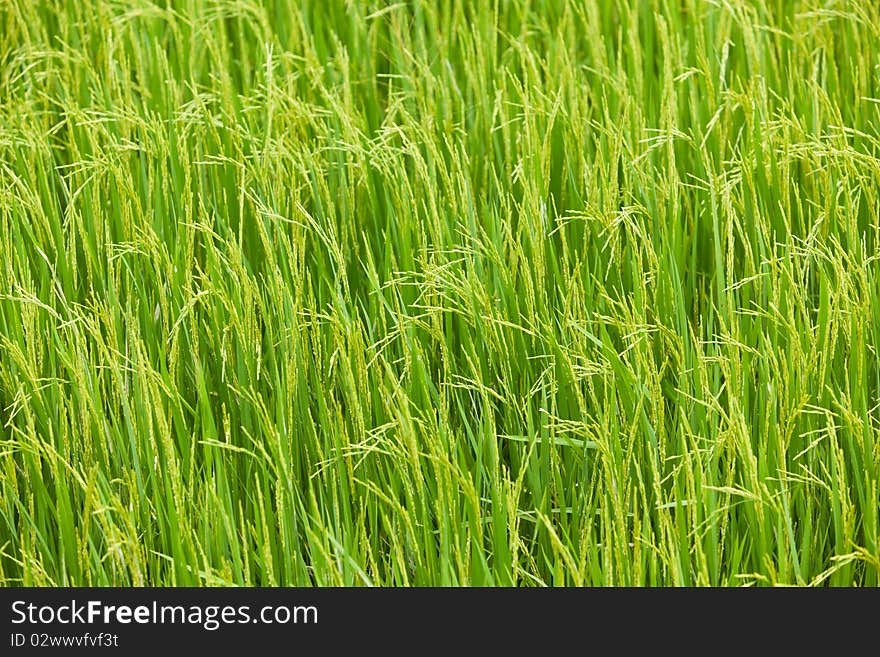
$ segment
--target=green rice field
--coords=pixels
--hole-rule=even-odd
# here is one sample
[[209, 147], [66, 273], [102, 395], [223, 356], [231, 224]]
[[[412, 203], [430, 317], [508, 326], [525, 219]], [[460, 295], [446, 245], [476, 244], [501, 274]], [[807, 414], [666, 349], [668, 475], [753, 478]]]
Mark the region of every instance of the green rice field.
[[860, 0], [413, 0], [390, 3], [336, 0], [0, 0], [0, 586], [880, 586], [880, 3]]

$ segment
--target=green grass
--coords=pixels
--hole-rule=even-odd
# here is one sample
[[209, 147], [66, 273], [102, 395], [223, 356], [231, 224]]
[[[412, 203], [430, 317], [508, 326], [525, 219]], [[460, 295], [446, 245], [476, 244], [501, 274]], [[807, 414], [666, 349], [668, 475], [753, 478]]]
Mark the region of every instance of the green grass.
[[690, 0], [399, 2], [248, 0], [1, 0], [0, 5], [0, 583], [7, 585], [880, 585], [880, 5], [862, 0]]

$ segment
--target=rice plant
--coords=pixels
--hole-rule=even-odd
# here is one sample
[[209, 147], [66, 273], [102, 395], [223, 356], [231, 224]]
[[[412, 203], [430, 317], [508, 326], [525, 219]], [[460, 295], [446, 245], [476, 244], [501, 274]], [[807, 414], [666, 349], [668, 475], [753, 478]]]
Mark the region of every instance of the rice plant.
[[7, 585], [198, 585], [603, 586], [880, 586], [880, 4], [856, 0], [408, 0], [391, 4], [353, 0], [0, 0], [0, 583]]

